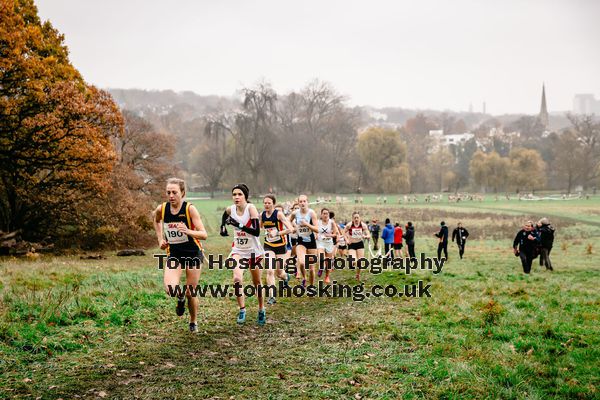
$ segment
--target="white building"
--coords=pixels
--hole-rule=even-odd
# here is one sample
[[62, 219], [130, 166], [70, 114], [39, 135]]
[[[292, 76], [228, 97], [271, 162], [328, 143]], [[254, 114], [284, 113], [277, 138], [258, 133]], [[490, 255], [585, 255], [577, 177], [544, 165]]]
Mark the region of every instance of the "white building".
[[474, 134], [470, 133], [453, 134], [445, 135], [443, 134], [443, 130], [430, 130], [429, 134], [434, 141], [436, 146], [437, 147], [441, 146], [446, 147], [452, 144], [456, 145], [463, 144], [474, 137]]

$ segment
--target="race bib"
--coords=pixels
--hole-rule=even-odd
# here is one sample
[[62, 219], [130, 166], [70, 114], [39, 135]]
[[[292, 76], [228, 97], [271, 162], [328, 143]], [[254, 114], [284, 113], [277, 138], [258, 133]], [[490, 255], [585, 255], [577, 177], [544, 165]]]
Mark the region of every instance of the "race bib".
[[354, 239], [358, 239], [362, 240], [363, 238], [363, 234], [362, 229], [352, 229], [352, 232], [351, 237]]
[[[279, 235], [277, 235], [278, 229], [276, 228], [268, 228], [266, 231], [266, 236], [265, 240], [270, 243], [277, 242], [281, 240], [281, 236]], [[273, 232], [276, 235], [274, 236], [270, 236]]]
[[326, 232], [321, 232], [323, 233], [319, 233], [318, 238], [320, 240], [326, 242], [332, 242], [334, 238], [326, 236]]
[[164, 233], [169, 244], [179, 244], [188, 242], [188, 235], [178, 230], [177, 227], [178, 223], [174, 222], [170, 222], [168, 223], [164, 223]]
[[298, 235], [302, 237], [306, 237], [310, 236], [311, 231], [309, 227], [305, 226], [298, 226]]
[[241, 231], [236, 229], [235, 231], [234, 229], [234, 244], [235, 248], [242, 250], [248, 250], [252, 249], [252, 244], [249, 237], [247, 236], [246, 232]]

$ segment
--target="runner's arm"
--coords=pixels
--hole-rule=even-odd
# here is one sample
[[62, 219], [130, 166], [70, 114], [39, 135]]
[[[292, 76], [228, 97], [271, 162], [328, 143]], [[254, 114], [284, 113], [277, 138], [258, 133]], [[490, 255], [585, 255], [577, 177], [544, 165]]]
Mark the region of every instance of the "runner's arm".
[[223, 236], [228, 236], [228, 233], [226, 227], [227, 222], [230, 217], [230, 208], [228, 207], [227, 206], [222, 216], [222, 221], [220, 228], [220, 235]]
[[163, 232], [163, 227], [161, 223], [162, 219], [162, 205], [161, 203], [154, 211], [154, 215], [153, 222], [158, 241], [159, 247], [163, 246], [164, 239]]
[[366, 235], [364, 235], [365, 239], [370, 239], [371, 237], [371, 233], [367, 225], [363, 222], [362, 221], [363, 235], [366, 231]]
[[251, 204], [250, 207], [250, 218], [251, 226], [249, 227], [244, 225], [238, 224], [239, 229], [253, 236], [259, 237], [260, 233], [260, 226], [258, 212], [255, 206]]
[[312, 211], [311, 216], [311, 224], [307, 224], [306, 226], [315, 233], [318, 233], [318, 228], [316, 212]]
[[281, 221], [286, 229], [283, 230], [279, 232], [278, 231], [279, 235], [283, 235], [288, 234], [293, 232], [294, 230], [293, 224], [287, 219], [283, 213], [278, 212], [277, 214], [279, 222], [280, 221]]
[[195, 229], [194, 230], [190, 229], [184, 225], [184, 229], [179, 229], [184, 233], [197, 239], [202, 240], [206, 240], [208, 236], [198, 211], [192, 204], [189, 208], [190, 215], [192, 223]]
[[340, 231], [338, 226], [334, 219], [332, 224], [333, 227], [331, 237], [336, 237], [336, 238], [340, 235]]

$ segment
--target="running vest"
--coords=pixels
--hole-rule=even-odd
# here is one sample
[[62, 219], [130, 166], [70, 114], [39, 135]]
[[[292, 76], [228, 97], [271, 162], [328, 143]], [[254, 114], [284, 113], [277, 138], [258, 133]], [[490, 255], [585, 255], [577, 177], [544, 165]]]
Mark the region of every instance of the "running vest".
[[162, 203], [163, 234], [168, 243], [167, 254], [176, 253], [196, 253], [202, 250], [202, 247], [199, 240], [191, 237], [177, 229], [177, 224], [183, 222], [189, 229], [194, 230], [195, 228], [192, 222], [189, 210], [190, 204], [185, 201], [183, 201], [179, 211], [175, 216], [171, 212], [171, 207], [169, 202]]
[[311, 210], [310, 208], [306, 214], [301, 214], [301, 210], [297, 210], [295, 214], [295, 219], [297, 226], [297, 230], [298, 238], [305, 242], [309, 242], [314, 239], [313, 231], [307, 226], [301, 226], [300, 224], [302, 220], [306, 221], [309, 224], [311, 224]]
[[287, 242], [285, 235], [283, 236], [277, 235], [273, 237], [269, 236], [269, 232], [273, 231], [276, 232], [283, 230], [283, 223], [278, 220], [278, 210], [274, 210], [270, 217], [267, 217], [267, 212], [263, 211], [261, 214], [261, 221], [265, 230], [265, 244], [267, 244], [271, 247], [276, 247], [285, 246]]
[[333, 231], [333, 223], [331, 219], [325, 224], [323, 222], [320, 218], [318, 221], [318, 232], [317, 239], [321, 241], [329, 242], [333, 242], [333, 238], [325, 236], [325, 234], [331, 234]]
[[351, 243], [357, 243], [363, 240], [363, 231], [362, 222], [357, 228], [352, 222], [351, 225], [349, 229], [349, 238], [351, 239]]
[[[232, 245], [232, 253], [249, 256], [252, 252], [257, 255], [263, 254], [263, 250], [260, 244], [259, 238], [241, 230], [241, 229], [234, 225], [234, 239]], [[244, 226], [250, 227], [251, 225], [249, 209], [250, 205], [249, 202], [245, 208], [242, 216], [238, 216], [235, 205], [230, 206], [230, 215], [235, 221]]]

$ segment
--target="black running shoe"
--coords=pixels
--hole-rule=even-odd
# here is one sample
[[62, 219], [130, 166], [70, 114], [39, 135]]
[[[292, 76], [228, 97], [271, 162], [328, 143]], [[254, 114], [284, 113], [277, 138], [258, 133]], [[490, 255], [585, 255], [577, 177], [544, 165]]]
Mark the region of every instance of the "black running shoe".
[[176, 313], [178, 316], [182, 316], [184, 314], [185, 310], [185, 297], [181, 298], [178, 298], [177, 303], [176, 309]]
[[197, 323], [189, 323], [189, 329], [190, 333], [198, 333], [198, 327]]

